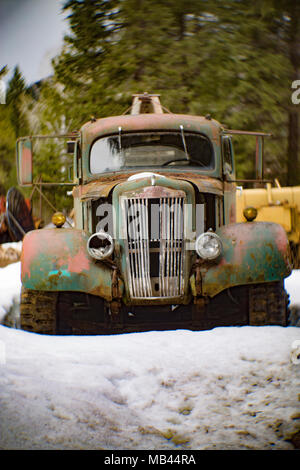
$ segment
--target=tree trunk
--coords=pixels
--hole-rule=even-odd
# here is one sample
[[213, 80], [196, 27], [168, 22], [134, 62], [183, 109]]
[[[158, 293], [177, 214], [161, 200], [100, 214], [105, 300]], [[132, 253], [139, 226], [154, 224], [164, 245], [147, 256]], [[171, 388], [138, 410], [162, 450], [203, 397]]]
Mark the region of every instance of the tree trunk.
[[[288, 161], [288, 165], [287, 184], [292, 186], [300, 183], [300, 173], [299, 162], [300, 158], [299, 153], [299, 137], [300, 115], [300, 110], [299, 105], [291, 104], [290, 107], [288, 119], [288, 149], [287, 153]], [[292, 67], [291, 83], [295, 80], [300, 79], [300, 6], [299, 2], [290, 1], [290, 23], [289, 46], [289, 54]]]
[[300, 126], [299, 118], [299, 114], [296, 109], [295, 111], [291, 110], [288, 117], [289, 118], [288, 127], [288, 164], [287, 185], [290, 186], [299, 185], [299, 143], [299, 124]]

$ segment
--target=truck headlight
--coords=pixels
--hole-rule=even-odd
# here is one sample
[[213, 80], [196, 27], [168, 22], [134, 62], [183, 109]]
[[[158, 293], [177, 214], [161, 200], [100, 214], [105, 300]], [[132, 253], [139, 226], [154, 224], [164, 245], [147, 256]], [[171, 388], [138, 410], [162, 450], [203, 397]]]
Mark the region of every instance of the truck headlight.
[[109, 257], [112, 253], [114, 249], [114, 243], [112, 238], [107, 232], [101, 231], [91, 235], [87, 243], [87, 249], [90, 256], [98, 260], [102, 260]]
[[222, 250], [222, 243], [220, 237], [214, 233], [210, 232], [206, 232], [200, 235], [199, 235], [197, 239], [195, 244], [195, 248], [197, 253], [201, 258], [210, 260], [215, 259], [221, 254]]

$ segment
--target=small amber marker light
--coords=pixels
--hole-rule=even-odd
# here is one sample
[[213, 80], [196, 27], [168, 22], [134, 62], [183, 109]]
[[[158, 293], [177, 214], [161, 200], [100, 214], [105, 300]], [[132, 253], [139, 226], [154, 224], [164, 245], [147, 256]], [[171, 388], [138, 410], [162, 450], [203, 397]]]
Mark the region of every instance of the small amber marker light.
[[66, 220], [66, 218], [64, 214], [60, 212], [56, 212], [52, 217], [52, 223], [58, 228], [62, 227], [64, 224]]
[[257, 209], [253, 207], [248, 207], [244, 209], [243, 214], [246, 219], [248, 222], [252, 222], [257, 216]]

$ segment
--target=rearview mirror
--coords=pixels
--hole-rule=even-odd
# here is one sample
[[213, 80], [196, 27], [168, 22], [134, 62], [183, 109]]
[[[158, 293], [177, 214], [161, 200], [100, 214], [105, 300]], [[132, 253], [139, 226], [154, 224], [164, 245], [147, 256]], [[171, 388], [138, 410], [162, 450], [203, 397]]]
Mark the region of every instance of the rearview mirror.
[[32, 162], [33, 160], [32, 143], [31, 139], [26, 137], [27, 138], [22, 138], [17, 140], [17, 146], [16, 150], [17, 158], [17, 176], [19, 185], [22, 186], [32, 185], [33, 181], [33, 169]]

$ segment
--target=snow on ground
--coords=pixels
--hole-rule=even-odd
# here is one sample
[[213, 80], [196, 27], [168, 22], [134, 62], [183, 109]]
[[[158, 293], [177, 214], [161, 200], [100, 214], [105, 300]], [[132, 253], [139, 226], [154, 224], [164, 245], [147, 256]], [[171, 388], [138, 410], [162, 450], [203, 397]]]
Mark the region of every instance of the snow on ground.
[[18, 304], [19, 300], [21, 287], [20, 272], [21, 262], [17, 262], [8, 265], [4, 268], [0, 268], [0, 322], [2, 322], [5, 316], [11, 308], [13, 304]]
[[[300, 329], [295, 327], [240, 327], [216, 328], [209, 331], [193, 332], [185, 330], [140, 333], [111, 336], [43, 336], [0, 325], [0, 449], [89, 449], [124, 450], [247, 449], [294, 449], [300, 427], [300, 362], [299, 357]], [[20, 289], [20, 264], [16, 263], [0, 270], [0, 311], [5, 312], [18, 296]], [[291, 298], [291, 303], [300, 305], [300, 272], [295, 270], [285, 283]]]
[[285, 280], [285, 288], [289, 294], [290, 296], [290, 301], [291, 305], [296, 305], [300, 307], [300, 270], [294, 270], [291, 275], [287, 278]]
[[5, 267], [11, 263], [14, 263], [20, 260], [21, 253], [22, 247], [22, 241], [18, 242], [16, 242], [4, 243], [0, 244], [0, 268], [1, 268]]

